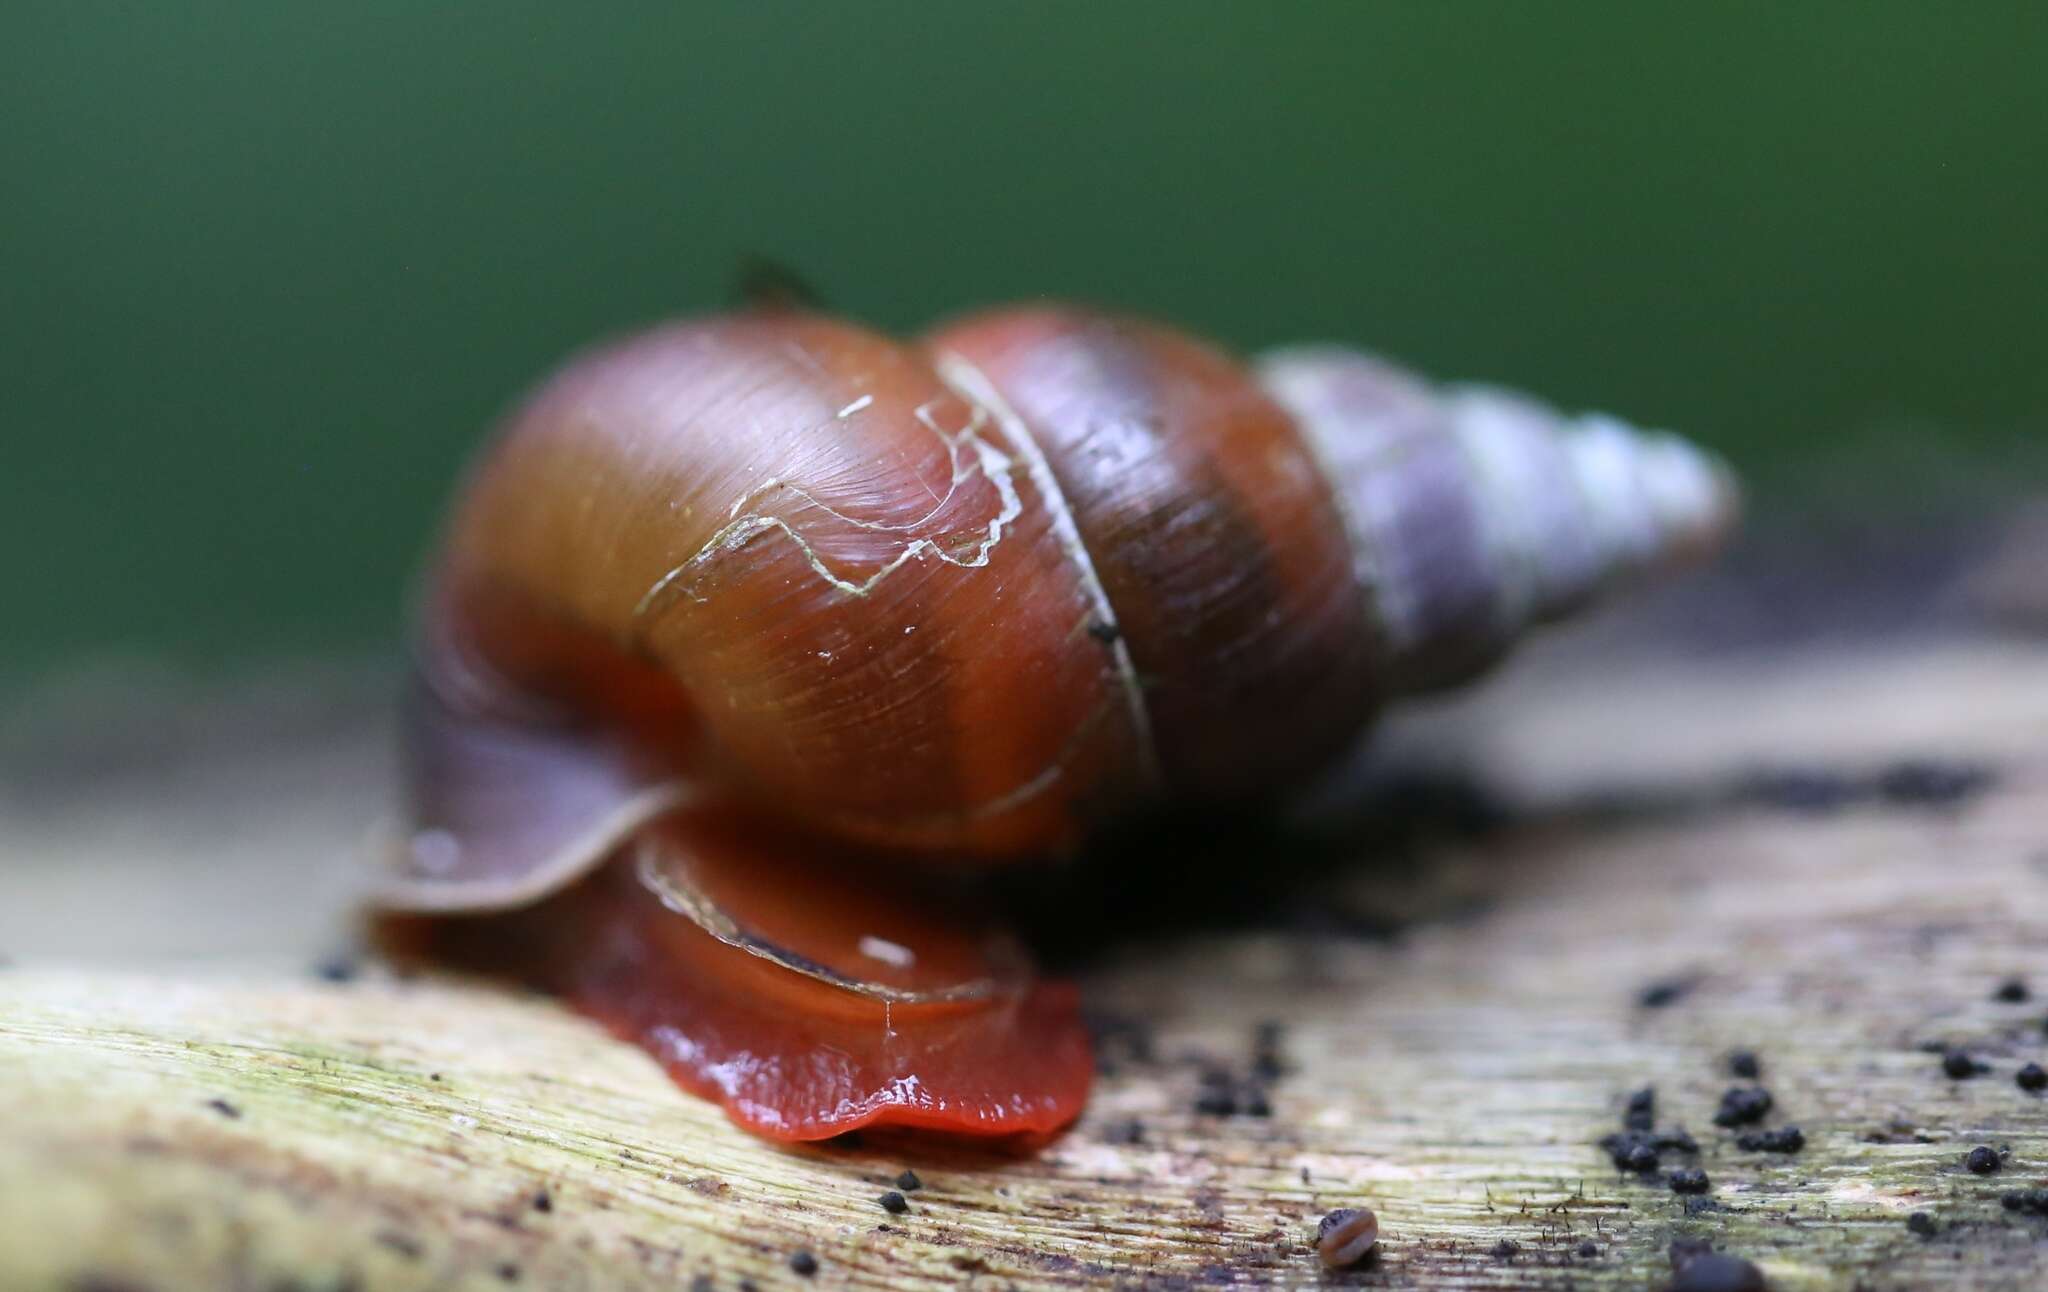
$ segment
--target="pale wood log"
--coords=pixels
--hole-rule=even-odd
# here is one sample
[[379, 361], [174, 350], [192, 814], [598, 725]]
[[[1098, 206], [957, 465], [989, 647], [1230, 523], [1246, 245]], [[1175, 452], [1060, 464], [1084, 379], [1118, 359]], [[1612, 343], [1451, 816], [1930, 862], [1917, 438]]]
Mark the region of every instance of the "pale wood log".
[[[777, 1149], [734, 1130], [713, 1107], [676, 1091], [647, 1059], [543, 1000], [437, 979], [318, 983], [303, 968], [336, 941], [347, 892], [324, 869], [349, 843], [382, 765], [377, 724], [327, 733], [316, 748], [187, 764], [174, 790], [9, 806], [0, 845], [0, 1048], [0, 1288], [664, 1288], [798, 1285], [789, 1254], [816, 1253], [816, 1287], [1315, 1285], [1326, 1281], [1418, 1289], [1659, 1287], [1673, 1239], [1699, 1236], [1761, 1263], [1778, 1289], [2035, 1288], [2048, 1281], [2048, 1223], [2004, 1211], [2001, 1191], [2048, 1182], [2048, 1106], [2013, 1083], [2021, 1062], [2048, 1059], [2044, 1003], [1992, 999], [2012, 974], [2048, 993], [2048, 648], [1942, 637], [1872, 648], [1805, 647], [1710, 663], [1646, 651], [1543, 651], [1479, 694], [1400, 723], [1380, 745], [1382, 762], [1465, 767], [1514, 806], [1509, 825], [1326, 875], [1330, 896], [1424, 916], [1387, 942], [1260, 929], [1131, 947], [1087, 979], [1094, 1003], [1149, 1022], [1157, 1057], [1105, 1076], [1080, 1128], [1034, 1157], [1013, 1159], [871, 1139], [862, 1148]], [[1723, 798], [1724, 787], [1758, 764], [1870, 770], [1904, 757], [1966, 760], [1995, 769], [1996, 785], [1951, 811], [1869, 803], [1817, 815]], [[1618, 1125], [1626, 1091], [1654, 1084], [1662, 1123], [1681, 1122], [1701, 1140], [1713, 1207], [1693, 1215], [1661, 1181], [1619, 1174], [1595, 1142]], [[1709, 1122], [1734, 1048], [1755, 1049], [1782, 1115], [1805, 1129], [1807, 1149], [1791, 1158], [1740, 1150]], [[1291, 1071], [1273, 1086], [1271, 1118], [1198, 1116], [1192, 1106], [1203, 1062], [1245, 1064], [1256, 1025], [1272, 1021]], [[1365, 1271], [1323, 1276], [1304, 1235], [1325, 1208], [1370, 1204], [1382, 1218], [1382, 1256]], [[1925, 1043], [1964, 1043], [1992, 1069], [1976, 1080], [1949, 1081]], [[907, 1165], [927, 1183], [896, 1218], [874, 1200]], [[1970, 1175], [1961, 1160], [1979, 1142], [2011, 1150], [2000, 1175]], [[1638, 1001], [1660, 981], [1686, 986], [1662, 1009]], [[1907, 1231], [1916, 1210], [1941, 1227], [1931, 1240]], [[308, 908], [276, 913], [295, 885]]]

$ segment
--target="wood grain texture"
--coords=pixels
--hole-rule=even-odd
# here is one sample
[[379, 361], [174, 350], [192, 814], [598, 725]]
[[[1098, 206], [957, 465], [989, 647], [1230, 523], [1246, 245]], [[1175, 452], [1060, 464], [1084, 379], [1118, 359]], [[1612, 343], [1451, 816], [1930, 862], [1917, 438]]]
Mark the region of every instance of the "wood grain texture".
[[[751, 1139], [667, 1083], [650, 1060], [545, 1001], [444, 980], [324, 982], [276, 966], [332, 946], [298, 918], [266, 946], [262, 903], [221, 910], [224, 878], [192, 885], [191, 925], [237, 954], [167, 971], [177, 912], [142, 889], [114, 916], [151, 929], [148, 964], [59, 963], [91, 942], [39, 940], [35, 917], [82, 900], [91, 850], [179, 853], [198, 866], [203, 789], [157, 803], [158, 837], [85, 824], [136, 810], [116, 803], [0, 818], [0, 931], [17, 963], [0, 974], [0, 1288], [600, 1288], [759, 1287], [1360, 1286], [1428, 1289], [1661, 1287], [1671, 1241], [1699, 1237], [1760, 1263], [1777, 1289], [2033, 1288], [2048, 1278], [2048, 1223], [2002, 1209], [2001, 1192], [2048, 1183], [2048, 1106], [2013, 1083], [2019, 1064], [2048, 1059], [2047, 1002], [1992, 999], [2013, 974], [2048, 994], [2048, 649], [1949, 636], [1877, 647], [1802, 646], [1707, 663], [1650, 650], [1541, 650], [1491, 689], [1400, 723], [1380, 746], [1383, 763], [1463, 768], [1507, 806], [1498, 823], [1317, 875], [1326, 903], [1409, 915], [1396, 937], [1362, 939], [1280, 926], [1169, 936], [1123, 950], [1086, 981], [1097, 1007], [1148, 1024], [1149, 1060], [1112, 1037], [1112, 1063], [1080, 1128], [1034, 1158], [1008, 1159], [890, 1141], [792, 1151]], [[1990, 767], [1995, 783], [1949, 807], [1877, 797], [1818, 813], [1728, 789], [1761, 764], [1815, 771], [1858, 785], [1905, 758]], [[1690, 1129], [1713, 1187], [1694, 1215], [1661, 1179], [1622, 1175], [1597, 1145], [1641, 1086], [1656, 1086], [1660, 1122]], [[1802, 1127], [1807, 1148], [1792, 1157], [1742, 1150], [1710, 1121], [1735, 1048], [1755, 1050], [1782, 1123]], [[1269, 1088], [1270, 1118], [1196, 1113], [1204, 1068], [1247, 1069], [1260, 1024], [1278, 1024], [1284, 1074]], [[1382, 1254], [1367, 1270], [1323, 1275], [1306, 1236], [1324, 1209], [1362, 1204], [1380, 1214]], [[344, 815], [328, 805], [305, 848], [223, 849], [253, 868], [322, 865]], [[1951, 1081], [1927, 1045], [1965, 1045], [1990, 1071]], [[905, 1166], [925, 1180], [900, 1217], [875, 1202]], [[333, 743], [309, 762], [304, 789], [374, 779], [335, 774]], [[1980, 1178], [1961, 1164], [1977, 1143], [2010, 1150], [2001, 1173]], [[799, 1248], [819, 1261], [807, 1285], [787, 1264]], [[1923, 1239], [1905, 1225], [1919, 1210], [1939, 1228]], [[1650, 1009], [1642, 992], [1662, 983], [1676, 998]]]

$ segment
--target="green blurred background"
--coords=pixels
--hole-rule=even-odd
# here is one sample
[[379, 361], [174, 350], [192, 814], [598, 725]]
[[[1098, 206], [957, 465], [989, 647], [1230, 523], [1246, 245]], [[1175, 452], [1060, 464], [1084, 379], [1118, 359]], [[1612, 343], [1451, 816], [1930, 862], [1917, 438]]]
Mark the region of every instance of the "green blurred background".
[[1688, 430], [1734, 457], [1781, 522], [1848, 481], [1884, 506], [1923, 507], [1962, 477], [2017, 490], [2039, 481], [2048, 415], [2048, 6], [2033, 3], [1760, 5], [774, 4], [29, 4], [14, 0], [0, 22], [0, 681], [119, 652], [213, 667], [280, 653], [374, 650], [395, 640], [406, 584], [455, 469], [497, 409], [571, 347], [644, 318], [719, 305], [748, 252], [797, 266], [842, 311], [901, 329], [980, 302], [1058, 293], [1154, 312], [1247, 347], [1308, 337], [1356, 338], [1441, 375], [1481, 376]]

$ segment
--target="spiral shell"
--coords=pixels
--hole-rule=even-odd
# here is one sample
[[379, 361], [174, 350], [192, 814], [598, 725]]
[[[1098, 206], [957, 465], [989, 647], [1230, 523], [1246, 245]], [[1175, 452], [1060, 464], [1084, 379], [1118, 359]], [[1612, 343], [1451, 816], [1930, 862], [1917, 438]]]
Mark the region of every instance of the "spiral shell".
[[1278, 350], [1249, 366], [1170, 328], [1073, 309], [1035, 307], [970, 316], [909, 346], [810, 314], [757, 313], [668, 325], [582, 355], [517, 410], [470, 475], [427, 592], [408, 736], [412, 828], [396, 843], [384, 900], [408, 909], [478, 909], [527, 903], [585, 872], [648, 817], [702, 793], [738, 798], [823, 838], [958, 864], [1060, 853], [1133, 807], [1181, 795], [1221, 800], [1269, 798], [1338, 754], [1389, 700], [1470, 677], [1530, 627], [1581, 606], [1611, 584], [1709, 551], [1732, 522], [1736, 497], [1728, 472], [1685, 441], [1486, 388], [1436, 388], [1390, 364], [1337, 346]]
[[1357, 575], [1389, 652], [1389, 687], [1396, 694], [1424, 691], [1460, 681], [1499, 658], [1527, 628], [1578, 610], [1610, 588], [1703, 556], [1717, 547], [1736, 519], [1738, 492], [1729, 471], [1709, 454], [1671, 433], [1641, 431], [1607, 414], [1565, 415], [1523, 394], [1485, 386], [1437, 388], [1381, 359], [1339, 346], [1301, 346], [1271, 351], [1257, 360], [1260, 380], [1291, 411], [1324, 465], [1344, 513]]

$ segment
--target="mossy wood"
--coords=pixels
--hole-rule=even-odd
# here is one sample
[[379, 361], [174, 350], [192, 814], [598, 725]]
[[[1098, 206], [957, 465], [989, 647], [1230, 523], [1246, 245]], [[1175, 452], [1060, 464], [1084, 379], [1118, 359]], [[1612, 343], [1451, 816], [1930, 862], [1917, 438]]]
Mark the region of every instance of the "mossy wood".
[[[1089, 974], [1093, 1005], [1142, 1027], [1111, 1031], [1106, 1074], [1081, 1125], [1035, 1157], [1009, 1158], [886, 1140], [792, 1151], [751, 1138], [665, 1080], [652, 1061], [542, 999], [435, 978], [321, 981], [301, 968], [326, 948], [305, 916], [282, 919], [205, 866], [209, 795], [189, 788], [151, 809], [158, 833], [105, 826], [127, 808], [86, 803], [13, 821], [0, 845], [11, 968], [0, 974], [0, 1288], [661, 1288], [799, 1285], [791, 1255], [813, 1253], [815, 1287], [1358, 1285], [1424, 1289], [1660, 1287], [1673, 1240], [1699, 1237], [1759, 1263], [1777, 1289], [2034, 1288], [2048, 1278], [2048, 1222], [2002, 1207], [2001, 1194], [2048, 1182], [2048, 1106], [2014, 1082], [2022, 1063], [2048, 1059], [2047, 1001], [1995, 998], [2014, 975], [2048, 990], [2048, 649], [1944, 637], [1880, 650], [1809, 646], [1709, 664], [1647, 649], [1547, 652], [1482, 693], [1389, 731], [1382, 763], [1463, 769], [1509, 810], [1488, 828], [1460, 827], [1314, 877], [1310, 907], [1401, 916], [1393, 936], [1359, 937], [1356, 918], [1151, 937]], [[36, 937], [90, 896], [105, 906], [104, 940], [153, 952], [199, 939], [237, 951], [194, 968], [59, 966]], [[283, 758], [256, 772], [228, 757], [201, 780], [267, 779], [288, 825], [220, 846], [229, 868], [325, 866], [345, 814], [323, 805], [294, 846]], [[1656, 1087], [1656, 1125], [1690, 1130], [1699, 1155], [1663, 1153], [1662, 1169], [1699, 1165], [1712, 1187], [1690, 1205], [1658, 1174], [1622, 1173], [1599, 1146], [1640, 1087]], [[1712, 1120], [1736, 1050], [1755, 1052], [1776, 1105], [1763, 1125], [1802, 1127], [1802, 1152], [1748, 1151]], [[1323, 1275], [1307, 1237], [1325, 1209], [1364, 1204], [1380, 1214], [1381, 1254], [1363, 1270]], [[1266, 1117], [1197, 1112], [1211, 1068], [1250, 1078], [1262, 1047], [1278, 1060]], [[92, 846], [175, 852], [190, 884], [90, 885]], [[338, 783], [333, 740], [303, 764], [309, 803]], [[1944, 1075], [1940, 1046], [1961, 1046], [1989, 1070], [1963, 1081]], [[922, 1177], [900, 1216], [877, 1201], [906, 1167]], [[1247, 854], [1244, 869], [1284, 885], [1287, 857]], [[1980, 1143], [2004, 1154], [1997, 1174], [1971, 1174], [1964, 1155]], [[1803, 773], [1730, 792], [1766, 764]]]

